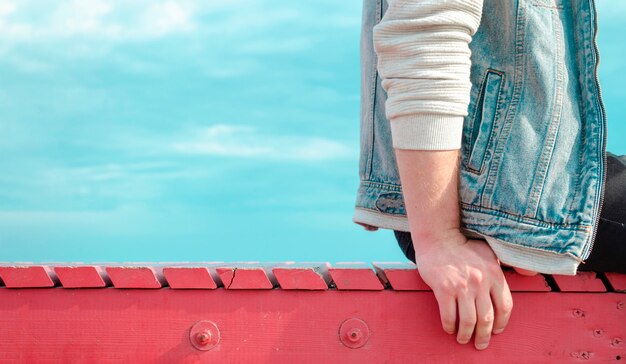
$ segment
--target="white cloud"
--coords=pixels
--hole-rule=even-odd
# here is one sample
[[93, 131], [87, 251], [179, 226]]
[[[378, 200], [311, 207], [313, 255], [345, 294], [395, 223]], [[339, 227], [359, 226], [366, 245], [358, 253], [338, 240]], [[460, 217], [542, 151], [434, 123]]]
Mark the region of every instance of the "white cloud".
[[168, 2], [153, 4], [142, 14], [142, 27], [145, 33], [155, 36], [161, 36], [169, 33], [190, 31], [194, 29], [194, 25], [189, 17], [188, 10], [175, 1], [166, 1]]
[[257, 128], [247, 125], [235, 125], [217, 124], [212, 126], [198, 129], [193, 131], [187, 140], [171, 143], [171, 150], [177, 153], [192, 155], [210, 155], [253, 158], [265, 158], [275, 160], [287, 160], [310, 161], [337, 159], [352, 157], [356, 150], [341, 142], [325, 138], [296, 135], [274, 135], [260, 132]]
[[14, 12], [16, 7], [14, 3], [10, 1], [6, 0], [2, 1], [0, 1], [0, 21], [6, 16], [11, 13]]
[[113, 6], [107, 1], [103, 0], [74, 0], [69, 2], [61, 3], [52, 16], [52, 25], [55, 32], [61, 35], [86, 34], [93, 33], [104, 33], [112, 35], [120, 31], [119, 26], [104, 23], [102, 18], [112, 11]]
[[[48, 1], [37, 2], [25, 1], [18, 6], [7, 0], [0, 0], [0, 39], [39, 41], [54, 39], [63, 39], [75, 37], [92, 37], [115, 41], [133, 41], [167, 36], [173, 34], [194, 30], [193, 13], [194, 8], [192, 1], [144, 1], [124, 2], [116, 0], [90, 0]], [[44, 16], [38, 17], [34, 15], [44, 9]]]

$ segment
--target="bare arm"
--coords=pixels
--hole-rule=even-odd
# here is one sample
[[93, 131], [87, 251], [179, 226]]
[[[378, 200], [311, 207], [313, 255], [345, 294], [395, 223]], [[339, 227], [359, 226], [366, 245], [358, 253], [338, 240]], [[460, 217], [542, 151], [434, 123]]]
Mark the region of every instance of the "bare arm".
[[383, 88], [387, 91], [386, 114], [391, 124], [392, 140], [395, 149], [410, 229], [416, 253], [416, 263], [425, 282], [432, 288], [439, 304], [443, 329], [450, 333], [457, 332], [457, 342], [467, 343], [475, 331], [475, 347], [485, 349], [492, 333], [498, 333], [506, 326], [512, 306], [511, 295], [495, 255], [485, 242], [467, 239], [460, 231], [460, 213], [458, 193], [459, 174], [457, 161], [461, 144], [463, 120], [467, 113], [471, 85], [469, 77], [471, 65], [469, 43], [480, 22], [483, 0], [389, 0], [389, 6], [382, 20], [374, 29], [374, 46], [378, 56], [378, 68]]
[[457, 332], [457, 342], [464, 344], [468, 342], [475, 330], [475, 345], [477, 349], [483, 349], [487, 347], [492, 333], [501, 333], [509, 320], [513, 302], [508, 286], [496, 257], [488, 245], [483, 241], [467, 239], [460, 231], [460, 215], [458, 197], [458, 150], [446, 151], [425, 151], [396, 149], [396, 152], [410, 228], [416, 254], [416, 261], [422, 277], [433, 290], [438, 302], [443, 329], [450, 334]]

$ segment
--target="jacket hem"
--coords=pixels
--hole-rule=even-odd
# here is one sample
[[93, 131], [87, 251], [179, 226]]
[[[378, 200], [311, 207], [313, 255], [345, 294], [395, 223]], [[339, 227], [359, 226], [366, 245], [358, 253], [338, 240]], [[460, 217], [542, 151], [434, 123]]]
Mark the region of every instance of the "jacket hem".
[[364, 224], [374, 226], [379, 228], [395, 230], [409, 232], [410, 230], [407, 217], [406, 216], [402, 216], [387, 214], [363, 208], [356, 207], [355, 210], [352, 221], [356, 223]]
[[[508, 265], [520, 268], [547, 274], [575, 275], [580, 261], [570, 253], [561, 253], [549, 251], [542, 249], [522, 246], [511, 243], [489, 236], [480, 233], [472, 229], [462, 228], [463, 232], [470, 237], [476, 238], [477, 237], [485, 239], [501, 262]], [[352, 221], [356, 223], [374, 226], [380, 228], [409, 232], [410, 230], [407, 217], [382, 213], [374, 210], [356, 207]]]

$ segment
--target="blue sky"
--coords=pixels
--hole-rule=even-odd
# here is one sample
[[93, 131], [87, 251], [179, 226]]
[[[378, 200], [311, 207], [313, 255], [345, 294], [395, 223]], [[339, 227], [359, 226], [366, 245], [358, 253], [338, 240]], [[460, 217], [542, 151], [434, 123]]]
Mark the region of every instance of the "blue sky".
[[[366, 232], [351, 220], [358, 179], [360, 0], [273, 3], [265, 0], [195, 1], [29, 0], [0, 0], [0, 257], [0, 261], [354, 261], [404, 260], [390, 231]], [[600, 74], [609, 121], [609, 150], [626, 155], [626, 126], [624, 43], [620, 37], [626, 6], [622, 2], [605, 0], [599, 3], [601, 64]]]

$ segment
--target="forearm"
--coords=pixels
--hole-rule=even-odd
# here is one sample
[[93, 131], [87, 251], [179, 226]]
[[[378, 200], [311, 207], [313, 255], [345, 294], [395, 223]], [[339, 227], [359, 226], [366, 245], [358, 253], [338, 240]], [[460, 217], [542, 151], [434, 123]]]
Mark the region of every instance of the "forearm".
[[478, 349], [486, 349], [492, 332], [501, 332], [506, 325], [512, 305], [510, 291], [493, 251], [482, 241], [468, 239], [460, 233], [459, 178], [458, 160], [462, 136], [463, 120], [467, 113], [471, 85], [469, 78], [471, 64], [470, 59], [469, 43], [480, 22], [483, 0], [389, 0], [389, 7], [381, 22], [374, 28], [374, 44], [378, 57], [378, 67], [383, 87], [387, 92], [386, 115], [390, 123], [407, 215], [416, 255], [416, 263], [425, 282], [431, 287], [438, 302], [443, 329], [450, 333], [457, 331], [457, 342], [467, 343], [475, 330], [475, 344]]
[[459, 150], [435, 151], [430, 151], [395, 149], [403, 192], [404, 199], [415, 250], [417, 254], [427, 251], [435, 241], [445, 241], [454, 234], [458, 235], [460, 227], [460, 213], [458, 193], [458, 183], [459, 179], [458, 160]]

